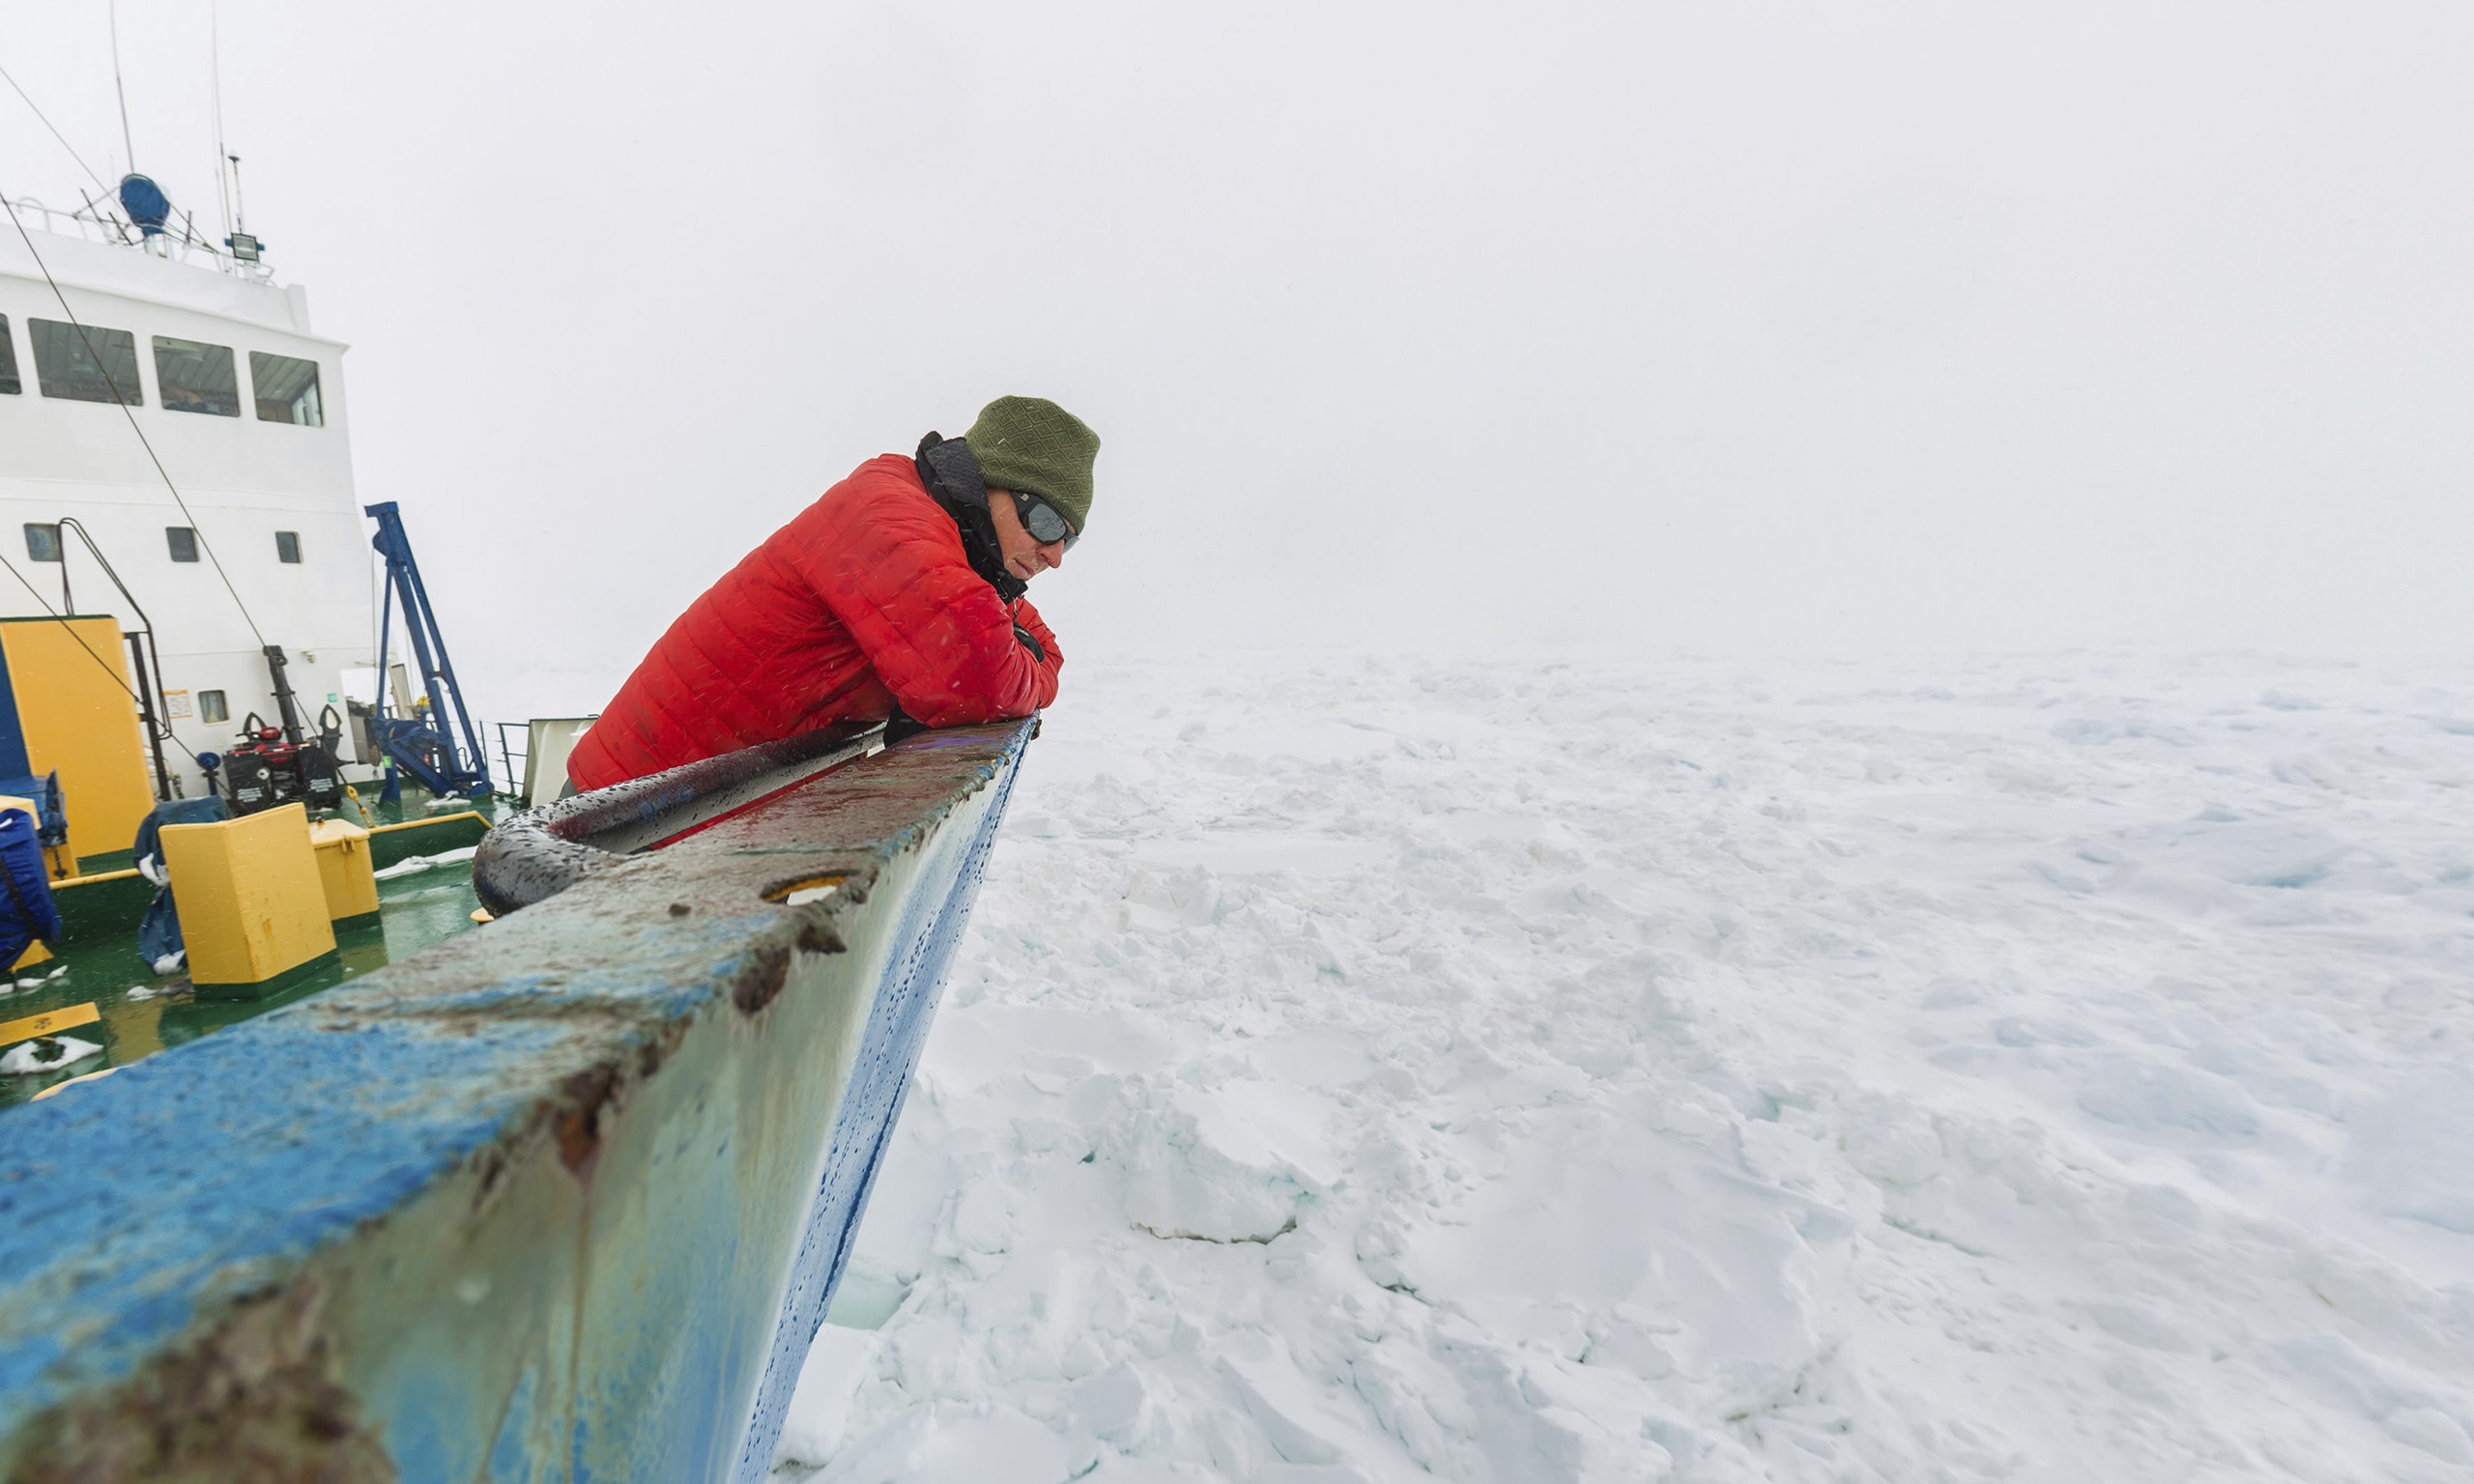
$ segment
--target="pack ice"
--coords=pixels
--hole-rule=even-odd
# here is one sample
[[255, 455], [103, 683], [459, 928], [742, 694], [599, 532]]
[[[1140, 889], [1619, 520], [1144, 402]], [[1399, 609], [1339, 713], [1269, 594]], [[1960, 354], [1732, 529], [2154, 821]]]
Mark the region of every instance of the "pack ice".
[[828, 1484], [1410, 1480], [2459, 1480], [2474, 1467], [2474, 667], [2078, 655], [1914, 666], [1458, 663], [1303, 657], [1079, 666], [1030, 757], [845, 1284], [800, 1381], [776, 1472]]

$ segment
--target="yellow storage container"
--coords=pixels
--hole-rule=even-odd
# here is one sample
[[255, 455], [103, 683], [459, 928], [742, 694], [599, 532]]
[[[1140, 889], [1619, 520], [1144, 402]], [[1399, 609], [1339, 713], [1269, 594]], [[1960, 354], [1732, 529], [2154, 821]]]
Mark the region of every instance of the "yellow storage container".
[[311, 825], [310, 838], [317, 857], [328, 915], [334, 930], [340, 932], [377, 925], [380, 920], [380, 905], [367, 830], [339, 818], [331, 818]]
[[233, 820], [165, 826], [160, 833], [164, 860], [187, 946], [192, 985], [202, 997], [253, 998], [278, 992], [333, 961], [335, 946], [317, 852], [311, 842], [304, 805], [293, 804]]
[[0, 717], [0, 761], [38, 778], [57, 770], [64, 797], [70, 839], [55, 877], [82, 872], [79, 858], [113, 858], [129, 849], [156, 800], [119, 624], [108, 617], [0, 618], [0, 676], [10, 699]]

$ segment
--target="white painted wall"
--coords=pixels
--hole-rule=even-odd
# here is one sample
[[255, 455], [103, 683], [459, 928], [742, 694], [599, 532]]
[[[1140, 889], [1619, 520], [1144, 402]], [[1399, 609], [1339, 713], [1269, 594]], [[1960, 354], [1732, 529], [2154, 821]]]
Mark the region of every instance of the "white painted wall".
[[[60, 606], [63, 565], [31, 562], [22, 526], [73, 517], [87, 528], [155, 626], [167, 691], [225, 691], [230, 721], [174, 720], [175, 732], [191, 752], [227, 749], [248, 711], [275, 720], [267, 668], [242, 604], [265, 641], [284, 647], [307, 724], [331, 694], [340, 697], [339, 670], [370, 665], [375, 636], [373, 559], [354, 486], [341, 362], [344, 344], [308, 333], [305, 296], [120, 247], [36, 232], [34, 243], [79, 322], [134, 334], [145, 404], [133, 412], [162, 473], [118, 406], [42, 396], [28, 321], [63, 319], [60, 301], [14, 231], [0, 239], [0, 314], [8, 318], [22, 391], [0, 397], [0, 554], [41, 591], [41, 602], [19, 582], [0, 574], [0, 614], [34, 614]], [[170, 411], [161, 407], [151, 340], [158, 335], [231, 346], [242, 374], [243, 414], [237, 418]], [[326, 424], [314, 428], [258, 420], [249, 398], [248, 355], [255, 350], [318, 361]], [[65, 567], [77, 613], [114, 614], [128, 631], [139, 620], [72, 534], [65, 537]], [[165, 528], [182, 525], [197, 528], [204, 548], [197, 563], [172, 561]], [[299, 532], [302, 561], [280, 562], [274, 532]], [[190, 793], [203, 786], [198, 772], [181, 759]], [[186, 515], [165, 481], [166, 472], [187, 503]]]

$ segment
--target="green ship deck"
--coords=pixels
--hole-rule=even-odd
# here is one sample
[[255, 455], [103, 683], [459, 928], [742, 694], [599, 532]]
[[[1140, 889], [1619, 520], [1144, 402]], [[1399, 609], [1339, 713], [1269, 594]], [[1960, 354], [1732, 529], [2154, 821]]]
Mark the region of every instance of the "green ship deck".
[[[136, 928], [154, 894], [154, 885], [129, 869], [98, 872], [54, 884], [67, 933], [54, 959], [27, 966], [0, 983], [0, 1023], [93, 1004], [101, 1020], [62, 1033], [101, 1046], [101, 1052], [51, 1071], [0, 1076], [0, 1114], [73, 1077], [117, 1068], [302, 999], [428, 948], [475, 926], [472, 915], [478, 906], [466, 862], [456, 861], [379, 880], [381, 922], [337, 934], [335, 958], [316, 972], [259, 1000], [201, 998], [192, 994], [186, 972], [157, 976], [139, 954]], [[412, 859], [469, 850], [508, 807], [495, 800], [442, 802], [438, 808], [409, 790], [404, 805], [370, 804], [378, 823], [371, 836], [372, 864], [382, 871]]]

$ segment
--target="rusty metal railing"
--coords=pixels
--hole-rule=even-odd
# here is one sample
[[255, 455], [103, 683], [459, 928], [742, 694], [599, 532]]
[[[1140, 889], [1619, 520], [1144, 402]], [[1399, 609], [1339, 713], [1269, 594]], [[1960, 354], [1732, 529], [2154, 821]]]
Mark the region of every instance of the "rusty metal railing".
[[492, 829], [475, 853], [472, 874], [476, 895], [487, 912], [500, 917], [545, 899], [628, 854], [669, 843], [847, 762], [882, 750], [884, 725], [844, 724], [723, 755], [525, 811]]

